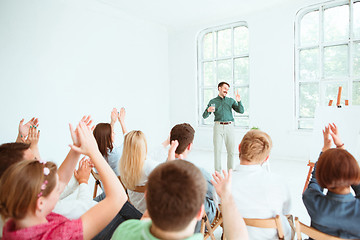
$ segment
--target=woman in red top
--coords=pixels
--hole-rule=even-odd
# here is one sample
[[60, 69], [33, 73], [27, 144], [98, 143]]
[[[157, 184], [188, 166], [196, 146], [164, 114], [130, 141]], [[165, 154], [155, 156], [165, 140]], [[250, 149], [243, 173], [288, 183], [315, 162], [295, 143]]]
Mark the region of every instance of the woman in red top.
[[[3, 239], [29, 239], [33, 240], [42, 239], [90, 239], [102, 230], [116, 215], [127, 200], [126, 193], [112, 170], [100, 153], [95, 140], [90, 129], [84, 122], [80, 122], [76, 130], [72, 132], [72, 127], [70, 126], [73, 144], [69, 153], [58, 170], [54, 163], [35, 160], [25, 161], [25, 160], [13, 165], [6, 170], [0, 181], [0, 214], [5, 219], [9, 219], [5, 225], [3, 231]], [[52, 213], [54, 207], [59, 198], [59, 196], [71, 177], [81, 154], [89, 156], [100, 174], [104, 176], [102, 180], [107, 196], [103, 201], [90, 209], [77, 220], [70, 220], [58, 214]]]

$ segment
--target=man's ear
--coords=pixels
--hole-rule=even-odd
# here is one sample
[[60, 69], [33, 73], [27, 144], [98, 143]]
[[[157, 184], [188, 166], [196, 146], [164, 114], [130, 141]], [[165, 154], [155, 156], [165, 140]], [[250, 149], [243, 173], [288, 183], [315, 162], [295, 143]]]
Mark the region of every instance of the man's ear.
[[192, 150], [193, 143], [191, 143], [187, 146], [187, 150], [190, 151]]
[[202, 204], [200, 209], [199, 210], [196, 215], [196, 220], [200, 221], [202, 218], [205, 212], [204, 205], [205, 204]]

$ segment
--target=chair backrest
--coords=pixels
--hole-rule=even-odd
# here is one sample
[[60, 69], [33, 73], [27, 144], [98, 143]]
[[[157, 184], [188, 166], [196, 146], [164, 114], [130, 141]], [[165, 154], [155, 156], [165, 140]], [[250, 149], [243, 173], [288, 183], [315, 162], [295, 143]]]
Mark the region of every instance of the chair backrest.
[[93, 170], [91, 170], [91, 173], [95, 180], [95, 184], [94, 189], [93, 198], [95, 198], [97, 194], [97, 187], [100, 186], [101, 188], [100, 175]]
[[307, 188], [310, 180], [311, 174], [315, 165], [315, 163], [310, 161], [310, 159], [307, 165], [308, 167], [309, 165], [309, 169], [305, 184], [304, 185], [303, 194], [304, 192]]
[[316, 240], [345, 240], [345, 239], [333, 236], [326, 234], [304, 224], [299, 221], [298, 217], [295, 217], [295, 221], [296, 229], [297, 240], [302, 240], [301, 233], [303, 233], [312, 238]]
[[[202, 217], [201, 223], [200, 234], [201, 232], [204, 236], [204, 240], [205, 240], [209, 237], [213, 240], [215, 240], [214, 232], [218, 227], [223, 225], [223, 219], [221, 213], [219, 209], [221, 207], [219, 204], [219, 207], [216, 212], [216, 214], [213, 221], [210, 223], [209, 219], [206, 213], [204, 211], [203, 219]], [[225, 240], [225, 237], [223, 233], [223, 238], [221, 239]]]
[[284, 239], [284, 233], [280, 217], [281, 216], [277, 215], [274, 218], [262, 219], [244, 218], [245, 223], [248, 227], [249, 226], [261, 228], [272, 228], [277, 229], [277, 231], [279, 239]]
[[[133, 192], [144, 193], [146, 190], [146, 185], [142, 185], [144, 186], [135, 186], [137, 187], [133, 190], [132, 190]], [[128, 189], [126, 187], [123, 183], [120, 176], [118, 176], [118, 178], [121, 183], [126, 191], [126, 193]]]

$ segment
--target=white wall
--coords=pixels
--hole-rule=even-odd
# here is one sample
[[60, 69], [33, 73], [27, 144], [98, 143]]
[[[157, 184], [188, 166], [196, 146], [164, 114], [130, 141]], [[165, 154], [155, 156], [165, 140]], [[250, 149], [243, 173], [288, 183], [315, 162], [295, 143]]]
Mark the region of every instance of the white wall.
[[[141, 129], [147, 136], [150, 145], [159, 143], [168, 134], [169, 126], [168, 37], [167, 28], [143, 21], [95, 0], [60, 1], [52, 0], [1, 0], [0, 5], [0, 79], [1, 130], [0, 143], [14, 141], [17, 134], [17, 125], [21, 118], [29, 119], [33, 116], [39, 117], [41, 130], [40, 149], [42, 155], [45, 159], [59, 162], [63, 160], [71, 142], [68, 126], [69, 122], [76, 124], [84, 114], [91, 114], [95, 122], [109, 122], [112, 107], [126, 106], [128, 130]], [[118, 137], [120, 137], [120, 126], [117, 127]]]
[[[194, 148], [208, 149], [212, 151], [212, 127], [198, 127], [197, 59], [196, 53], [197, 45], [197, 36], [200, 31], [206, 28], [239, 21], [247, 21], [250, 35], [250, 90], [251, 126], [256, 126], [269, 133], [273, 140], [274, 145], [272, 157], [307, 160], [309, 156], [308, 150], [312, 133], [300, 133], [295, 130], [294, 69], [294, 22], [297, 11], [304, 7], [315, 3], [315, 1], [297, 0], [299, 1], [288, 1], [288, 3], [229, 19], [225, 19], [220, 22], [209, 19], [207, 24], [187, 26], [183, 28], [172, 29], [169, 33], [169, 70], [171, 95], [171, 123], [188, 122], [196, 127], [196, 132]], [[245, 130], [236, 130], [236, 142], [239, 144], [245, 132]]]

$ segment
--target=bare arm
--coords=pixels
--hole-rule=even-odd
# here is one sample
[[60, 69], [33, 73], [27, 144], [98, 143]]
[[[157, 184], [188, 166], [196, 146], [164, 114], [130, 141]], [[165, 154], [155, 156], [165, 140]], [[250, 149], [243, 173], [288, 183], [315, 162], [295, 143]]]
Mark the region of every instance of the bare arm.
[[125, 123], [125, 119], [126, 113], [125, 108], [122, 107], [120, 110], [120, 112], [118, 116], [118, 120], [119, 120], [122, 130], [124, 136], [127, 132], [127, 131]]
[[80, 146], [71, 145], [72, 150], [90, 157], [99, 173], [102, 178], [104, 189], [107, 195], [105, 199], [90, 209], [84, 214], [81, 217], [83, 228], [84, 239], [91, 239], [105, 227], [116, 215], [127, 200], [126, 194], [120, 182], [99, 151], [96, 141], [89, 127], [88, 127], [82, 122], [80, 122], [77, 133], [78, 139], [79, 137]]
[[[81, 154], [78, 152], [71, 149], [65, 159], [61, 165], [58, 170], [59, 180], [61, 189], [61, 193], [64, 190], [69, 181], [73, 174], [74, 169], [75, 169]], [[72, 125], [70, 123], [70, 130], [73, 141], [75, 146], [80, 146], [80, 143], [78, 138], [77, 137], [75, 132], [79, 130], [77, 128], [74, 132]], [[89, 127], [92, 123], [91, 117], [89, 116], [85, 116], [79, 121]]]
[[30, 126], [30, 127], [29, 131], [28, 136], [25, 142], [26, 143], [30, 144], [30, 148], [36, 159], [40, 160], [40, 155], [38, 145], [39, 140], [40, 136], [40, 130], [38, 130], [36, 126], [34, 127]]
[[118, 113], [116, 108], [113, 108], [112, 112], [111, 113], [111, 120], [110, 124], [112, 129], [114, 129], [114, 126], [116, 122], [118, 117]]
[[221, 199], [222, 208], [221, 210], [223, 218], [224, 226], [224, 230], [226, 238], [230, 240], [239, 239], [243, 240], [248, 239], [248, 234], [246, 226], [244, 221], [242, 217], [237, 209], [235, 202], [231, 193], [231, 182], [232, 170], [230, 169], [228, 175], [224, 169], [223, 171], [224, 177], [222, 177], [220, 173], [216, 172], [213, 175], [215, 181], [211, 181], [217, 193]]

